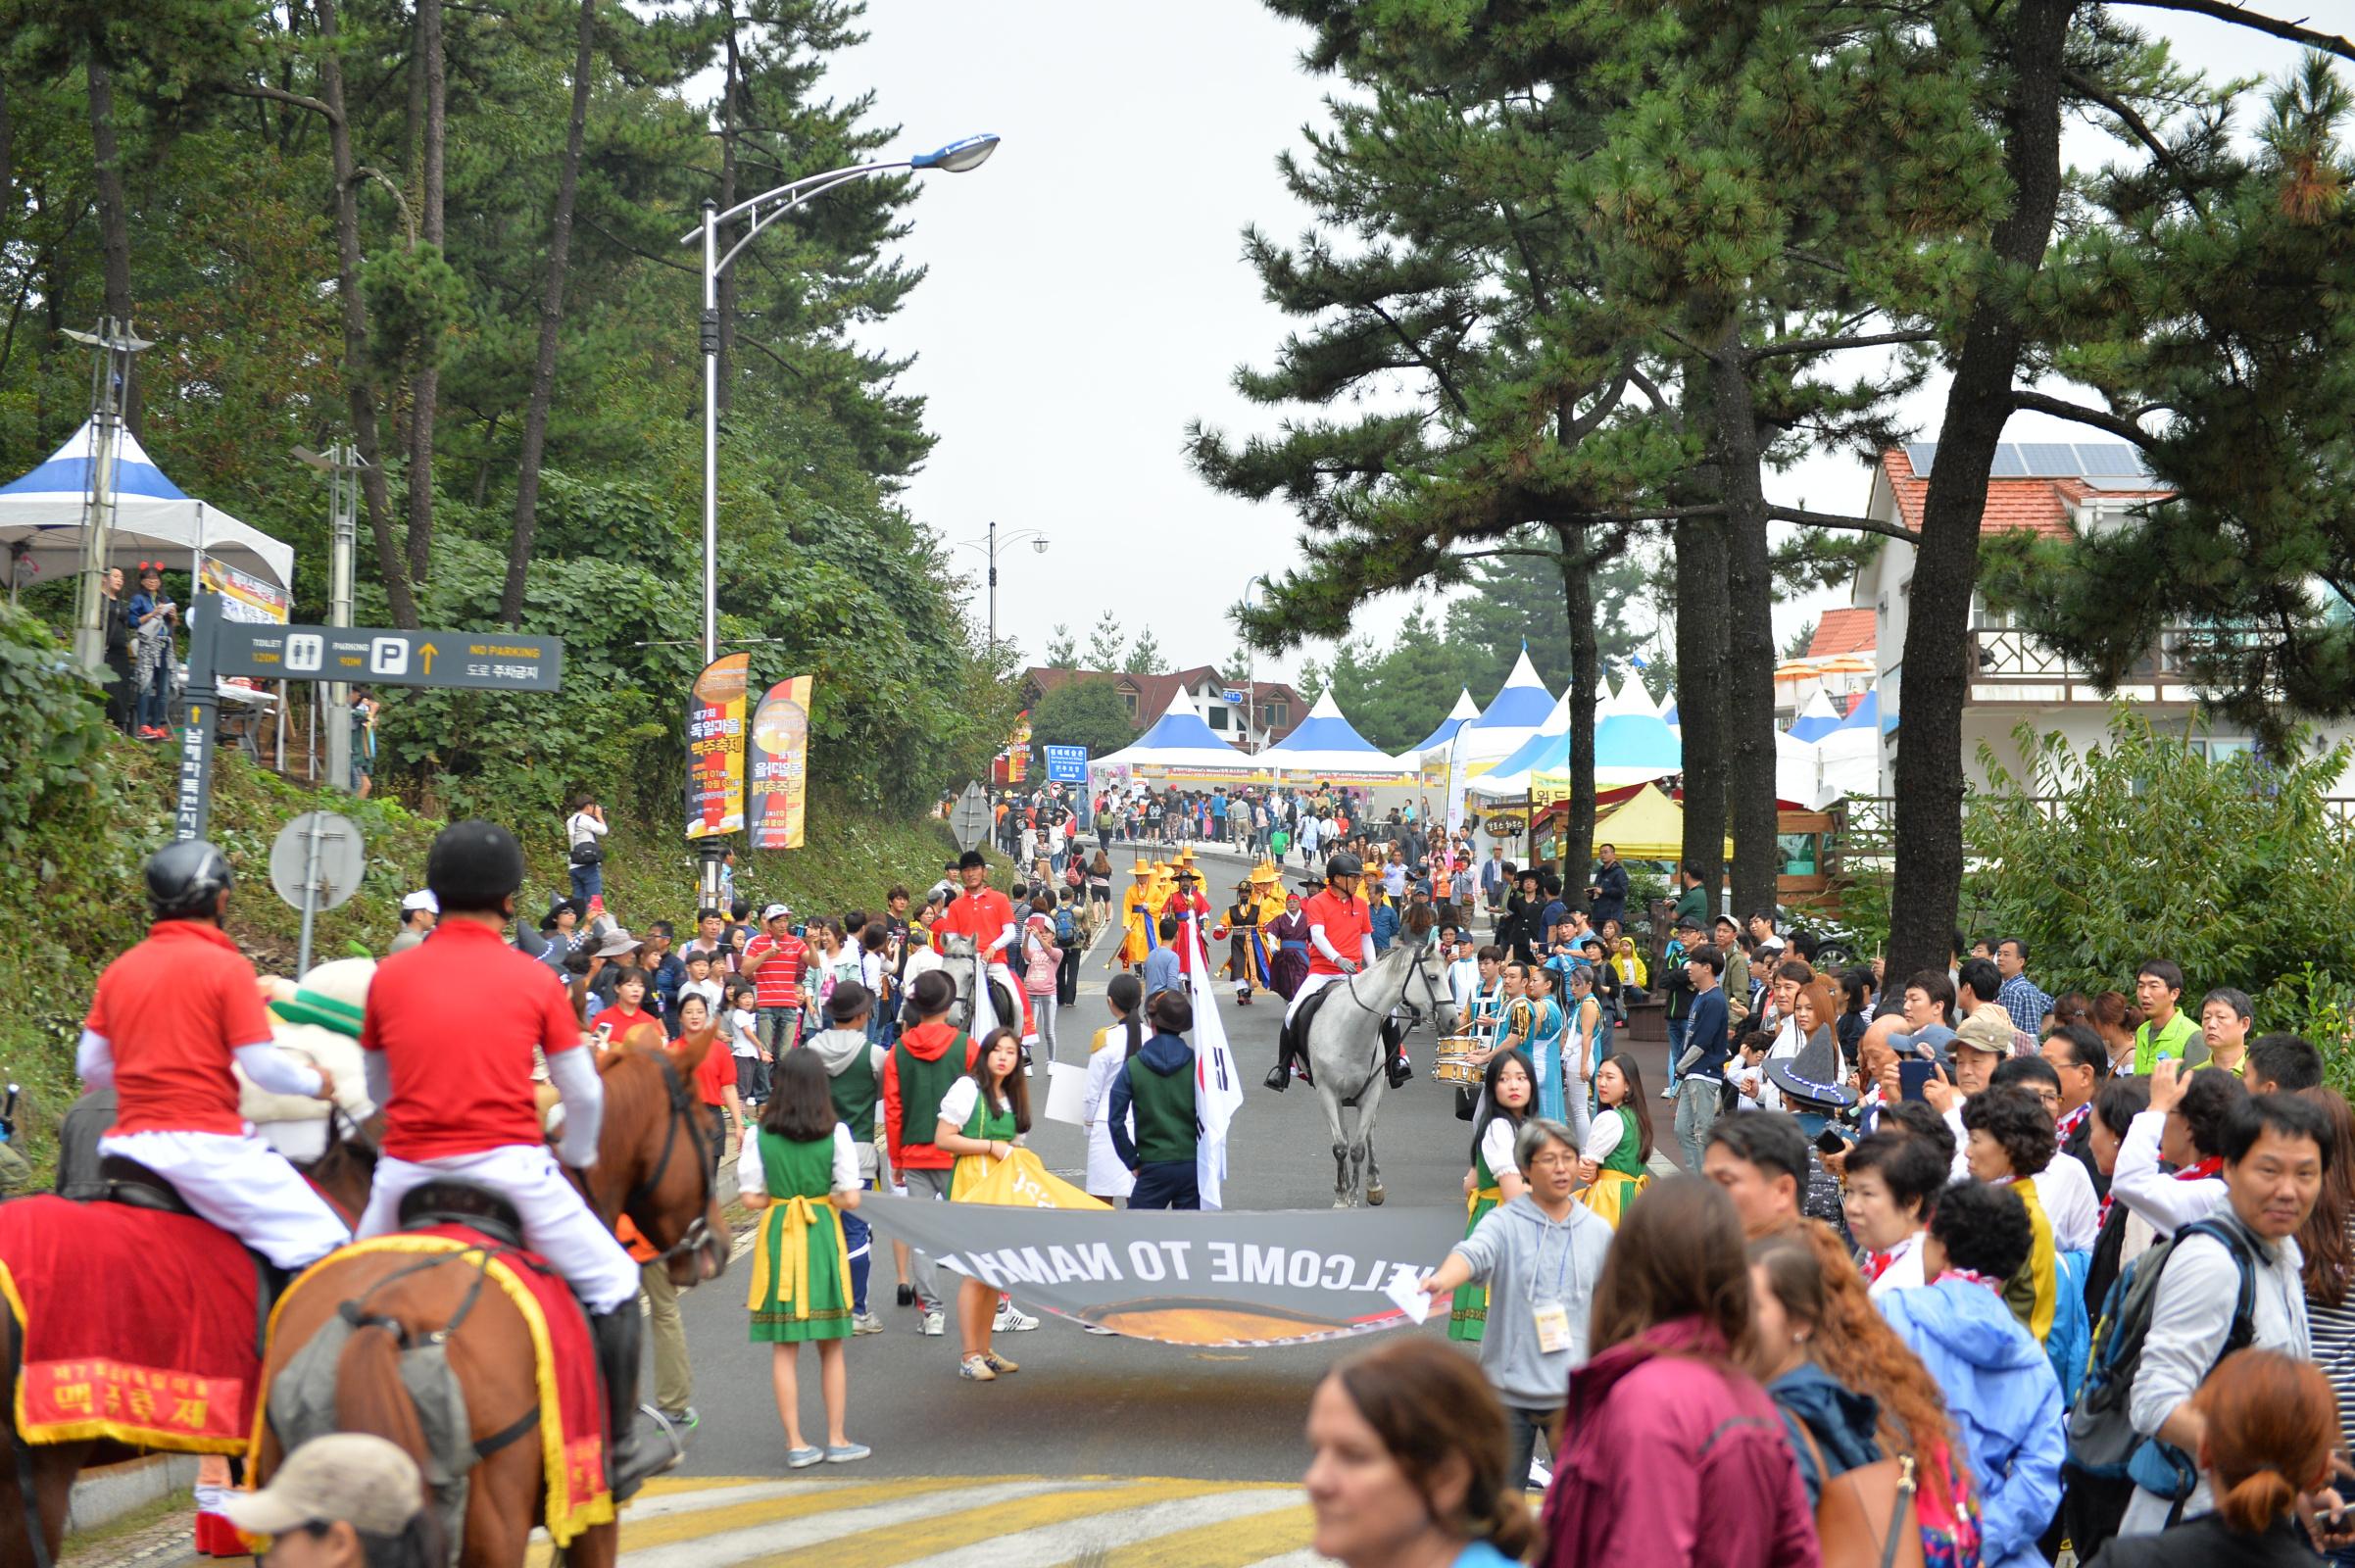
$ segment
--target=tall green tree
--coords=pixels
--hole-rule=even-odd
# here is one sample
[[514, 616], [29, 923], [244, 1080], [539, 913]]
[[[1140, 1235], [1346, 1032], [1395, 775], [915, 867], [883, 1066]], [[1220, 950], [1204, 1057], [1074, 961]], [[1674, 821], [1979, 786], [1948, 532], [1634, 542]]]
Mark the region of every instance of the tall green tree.
[[1104, 757], [1128, 745], [1138, 733], [1136, 722], [1130, 718], [1111, 680], [1100, 677], [1066, 680], [1044, 695], [1031, 710], [1030, 725], [1035, 743], [1085, 746], [1097, 757]]
[[1116, 673], [1126, 672], [1126, 640], [1115, 612], [1106, 608], [1101, 614], [1091, 633], [1086, 652], [1086, 668]]

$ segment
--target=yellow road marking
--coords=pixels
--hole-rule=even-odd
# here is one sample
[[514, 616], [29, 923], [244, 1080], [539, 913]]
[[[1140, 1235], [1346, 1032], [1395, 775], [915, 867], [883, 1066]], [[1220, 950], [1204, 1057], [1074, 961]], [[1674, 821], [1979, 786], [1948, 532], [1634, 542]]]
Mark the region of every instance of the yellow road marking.
[[[1080, 1492], [1057, 1492], [967, 1510], [957, 1511], [890, 1528], [862, 1533], [857, 1542], [859, 1568], [881, 1568], [1014, 1533], [1151, 1503], [1233, 1490], [1231, 1482], [1157, 1481], [1126, 1484]], [[779, 1568], [803, 1562], [804, 1553], [791, 1551], [750, 1560], [743, 1568]], [[968, 1478], [953, 1484], [976, 1484]]]
[[1231, 1521], [1167, 1534], [1113, 1548], [1091, 1560], [1091, 1568], [1238, 1568], [1307, 1547], [1313, 1536], [1312, 1508], [1304, 1504]]

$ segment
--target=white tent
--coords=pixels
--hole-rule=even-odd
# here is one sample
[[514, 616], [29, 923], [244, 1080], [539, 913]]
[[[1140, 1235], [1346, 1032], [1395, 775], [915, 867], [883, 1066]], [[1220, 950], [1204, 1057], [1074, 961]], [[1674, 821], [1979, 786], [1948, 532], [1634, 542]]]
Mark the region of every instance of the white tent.
[[1126, 749], [1090, 760], [1090, 771], [1153, 769], [1167, 774], [1201, 778], [1273, 780], [1273, 767], [1222, 741], [1192, 707], [1184, 690], [1178, 691], [1160, 718]]
[[[1479, 775], [1514, 754], [1546, 723], [1557, 705], [1552, 695], [1539, 678], [1524, 647], [1498, 694], [1476, 718], [1468, 720], [1449, 743], [1462, 754], [1458, 760], [1466, 777]], [[1565, 710], [1560, 731], [1568, 729]]]
[[[113, 472], [114, 521], [109, 534], [109, 564], [128, 568], [153, 558], [186, 556], [192, 578], [208, 559], [259, 578], [284, 592], [292, 587], [293, 548], [180, 491], [160, 469], [128, 430], [120, 433]], [[94, 448], [94, 426], [87, 420], [64, 446], [30, 472], [0, 488], [0, 545], [6, 548], [16, 585], [52, 577], [71, 577], [80, 569]]]
[[1528, 792], [1533, 770], [1547, 758], [1555, 743], [1567, 735], [1569, 727], [1568, 693], [1563, 694], [1519, 746], [1466, 787], [1466, 794], [1491, 799], [1521, 797]]
[[1469, 695], [1468, 688], [1459, 688], [1459, 696], [1447, 717], [1417, 746], [1397, 755], [1399, 760], [1417, 764], [1427, 760], [1436, 762], [1444, 760], [1448, 744], [1467, 722], [1479, 715], [1481, 710]]
[[1811, 743], [1821, 739], [1840, 726], [1844, 716], [1825, 691], [1819, 689], [1798, 709], [1788, 730], [1797, 740]]
[[1631, 676], [1615, 686], [1606, 679], [1598, 696], [1595, 714], [1597, 724], [1614, 717], [1630, 716], [1646, 718], [1656, 716], [1656, 711], [1639, 680]]
[[1323, 693], [1300, 723], [1284, 738], [1261, 751], [1257, 760], [1294, 777], [1309, 775], [1354, 781], [1366, 777], [1398, 778], [1415, 771], [1416, 760], [1394, 759], [1359, 734], [1340, 710], [1330, 691]]

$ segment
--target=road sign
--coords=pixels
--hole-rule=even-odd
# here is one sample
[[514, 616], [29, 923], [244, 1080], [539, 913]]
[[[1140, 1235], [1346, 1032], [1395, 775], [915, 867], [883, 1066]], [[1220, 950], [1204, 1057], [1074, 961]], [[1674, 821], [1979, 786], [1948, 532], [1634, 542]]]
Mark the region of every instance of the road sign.
[[307, 680], [526, 692], [553, 692], [561, 689], [563, 640], [535, 634], [451, 630], [405, 630], [226, 622], [217, 629], [215, 674], [277, 680]]
[[960, 852], [973, 850], [986, 838], [991, 824], [991, 814], [986, 794], [979, 782], [970, 782], [951, 812], [951, 825]]
[[273, 842], [270, 863], [270, 881], [279, 897], [302, 912], [297, 973], [309, 971], [315, 916], [319, 909], [339, 907], [357, 892], [365, 873], [365, 853], [361, 832], [353, 821], [334, 812], [309, 812], [290, 821]]
[[1086, 780], [1089, 749], [1083, 746], [1050, 744], [1044, 746], [1047, 779], [1052, 782], [1084, 784]]

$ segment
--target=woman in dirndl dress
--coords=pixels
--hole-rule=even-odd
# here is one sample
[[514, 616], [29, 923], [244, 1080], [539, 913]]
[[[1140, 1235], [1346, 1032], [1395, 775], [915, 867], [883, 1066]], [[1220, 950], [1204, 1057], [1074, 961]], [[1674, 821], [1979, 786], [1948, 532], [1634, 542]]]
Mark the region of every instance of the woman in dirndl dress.
[[[1528, 1056], [1514, 1050], [1493, 1055], [1485, 1072], [1480, 1102], [1480, 1117], [1471, 1149], [1471, 1168], [1465, 1179], [1468, 1214], [1466, 1237], [1486, 1215], [1523, 1191], [1524, 1184], [1514, 1157], [1514, 1143], [1530, 1108], [1535, 1083]], [[1447, 1329], [1448, 1339], [1476, 1344], [1484, 1338], [1489, 1287], [1484, 1283], [1467, 1283], [1454, 1291]]]
[[1598, 1108], [1583, 1142], [1580, 1177], [1584, 1185], [1578, 1200], [1616, 1229], [1627, 1205], [1651, 1183], [1648, 1164], [1653, 1146], [1652, 1128], [1639, 1068], [1632, 1055], [1622, 1052], [1606, 1058], [1595, 1075]]
[[[941, 1101], [934, 1145], [957, 1156], [949, 1197], [952, 1202], [963, 1201], [1018, 1146], [1032, 1123], [1026, 1080], [1021, 1070], [1017, 1031], [1002, 1026], [982, 1042], [972, 1072], [957, 1079]], [[1018, 1363], [995, 1351], [991, 1336], [1001, 1321], [1008, 1330], [1036, 1326], [1037, 1320], [1013, 1311], [1009, 1300], [1001, 1308], [997, 1290], [969, 1276], [957, 1286], [960, 1346], [959, 1377], [983, 1383], [1019, 1370]]]
[[[743, 1200], [758, 1215], [749, 1302], [751, 1341], [772, 1344], [772, 1382], [789, 1447], [785, 1462], [792, 1468], [865, 1458], [871, 1450], [846, 1437], [847, 1373], [843, 1347], [854, 1331], [848, 1243], [840, 1215], [859, 1204], [861, 1185], [854, 1140], [835, 1112], [825, 1069], [815, 1052], [792, 1051], [776, 1062], [761, 1120], [745, 1133], [737, 1170]], [[803, 1342], [816, 1345], [828, 1435], [824, 1449], [805, 1444], [798, 1406], [798, 1348]]]

